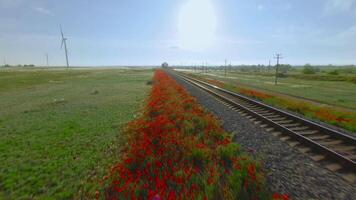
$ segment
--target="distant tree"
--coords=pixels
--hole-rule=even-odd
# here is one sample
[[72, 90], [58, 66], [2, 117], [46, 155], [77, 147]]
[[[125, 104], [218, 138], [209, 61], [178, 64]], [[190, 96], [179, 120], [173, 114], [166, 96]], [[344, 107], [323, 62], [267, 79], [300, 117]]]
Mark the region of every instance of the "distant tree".
[[319, 70], [318, 68], [314, 67], [309, 64], [305, 64], [307, 65], [304, 65], [303, 71], [302, 69], [303, 74], [314, 74], [318, 72]]
[[348, 66], [340, 68], [337, 70], [341, 73], [350, 74], [356, 74], [356, 67], [351, 66]]
[[162, 65], [162, 68], [168, 68], [168, 66], [169, 66], [167, 62], [163, 62], [165, 63], [162, 63], [161, 67]]
[[283, 65], [279, 65], [279, 72], [284, 74], [288, 74], [286, 73], [293, 67], [291, 65], [287, 64], [281, 64]]

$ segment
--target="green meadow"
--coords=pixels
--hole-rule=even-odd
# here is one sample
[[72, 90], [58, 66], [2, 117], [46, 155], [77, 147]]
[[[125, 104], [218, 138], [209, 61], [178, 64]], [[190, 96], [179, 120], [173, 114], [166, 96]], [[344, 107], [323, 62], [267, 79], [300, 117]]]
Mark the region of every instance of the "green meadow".
[[120, 131], [123, 125], [134, 118], [150, 89], [149, 83], [153, 74], [153, 70], [113, 69], [91, 69], [87, 68], [66, 70], [67, 69], [41, 69], [8, 68], [0, 70], [0, 199], [77, 199], [89, 194], [94, 193], [99, 184], [100, 179], [107, 174], [111, 166], [115, 163], [120, 146]]
[[211, 71], [207, 74], [199, 73], [203, 76], [223, 81], [227, 83], [273, 92], [310, 100], [321, 103], [349, 109], [356, 110], [356, 83], [352, 82], [356, 79], [356, 74], [341, 73], [338, 75], [329, 75], [328, 73], [312, 74], [311, 75], [303, 74], [298, 70], [290, 73], [285, 77], [278, 78], [278, 84], [274, 86], [274, 74], [270, 73], [236, 72], [228, 72], [226, 78], [223, 71]]
[[352, 132], [356, 132], [356, 68], [348, 68], [344, 70], [334, 68], [311, 74], [307, 74], [303, 73], [302, 69], [294, 69], [278, 78], [278, 84], [275, 86], [275, 77], [273, 72], [247, 71], [230, 70], [226, 73], [222, 70], [211, 69], [207, 72], [195, 71], [190, 71], [190, 73], [202, 78], [213, 81], [220, 81], [224, 88], [240, 92], [253, 91], [271, 96], [266, 99], [259, 99], [268, 104], [277, 107], [297, 112], [311, 119], [316, 119], [343, 128]]

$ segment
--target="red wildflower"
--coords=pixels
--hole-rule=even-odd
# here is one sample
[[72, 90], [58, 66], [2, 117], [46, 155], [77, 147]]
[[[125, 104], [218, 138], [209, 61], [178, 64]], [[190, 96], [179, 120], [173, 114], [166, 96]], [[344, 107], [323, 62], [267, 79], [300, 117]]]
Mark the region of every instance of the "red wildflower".
[[288, 195], [286, 194], [282, 194], [274, 193], [272, 197], [272, 200], [289, 200], [290, 199]]
[[[208, 187], [220, 187], [221, 182], [218, 177], [228, 176], [234, 170], [248, 170], [249, 180], [254, 180], [257, 173], [255, 166], [250, 164], [247, 168], [247, 164], [241, 165], [237, 161], [245, 159], [244, 163], [249, 163], [246, 158], [233, 157], [228, 159], [220, 165], [217, 148], [227, 148], [231, 141], [218, 122], [212, 115], [205, 112], [187, 92], [163, 71], [157, 70], [154, 76], [154, 83], [142, 116], [129, 124], [125, 133], [128, 137], [128, 143], [122, 161], [112, 168], [112, 172], [109, 179], [111, 182], [106, 194], [107, 199], [195, 199], [199, 197], [204, 197]], [[258, 184], [256, 180], [252, 184], [246, 179], [244, 183], [246, 188], [253, 184]], [[258, 191], [251, 188], [251, 193]], [[228, 185], [222, 188], [230, 188], [232, 187]], [[242, 188], [233, 188], [237, 190]]]
[[271, 98], [274, 96], [270, 95], [260, 92], [253, 90], [245, 89], [241, 89], [240, 92], [241, 93], [247, 96], [253, 97], [259, 99], [264, 99]]

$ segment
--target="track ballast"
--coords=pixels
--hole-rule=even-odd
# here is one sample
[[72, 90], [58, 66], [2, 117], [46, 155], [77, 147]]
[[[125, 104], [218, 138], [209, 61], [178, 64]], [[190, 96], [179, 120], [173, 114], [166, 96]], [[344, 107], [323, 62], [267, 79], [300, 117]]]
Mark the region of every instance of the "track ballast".
[[273, 107], [237, 93], [226, 90], [216, 86], [180, 73], [175, 73], [189, 83], [190, 83], [214, 96], [231, 107], [250, 118], [252, 117], [256, 122], [269, 129], [274, 131], [274, 135], [286, 135], [283, 140], [288, 140], [292, 146], [303, 146], [306, 152], [310, 152], [314, 160], [319, 161], [329, 161], [328, 168], [333, 171], [341, 171], [351, 173], [348, 181], [355, 182], [356, 164], [356, 138], [338, 131], [314, 122]]

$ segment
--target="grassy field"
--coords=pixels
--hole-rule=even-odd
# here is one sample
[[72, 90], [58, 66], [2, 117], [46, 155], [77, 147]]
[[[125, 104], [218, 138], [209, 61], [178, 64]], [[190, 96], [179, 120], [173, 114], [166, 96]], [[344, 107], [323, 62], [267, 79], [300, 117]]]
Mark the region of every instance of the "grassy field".
[[117, 159], [118, 144], [120, 140], [120, 128], [127, 122], [133, 119], [150, 87], [147, 83], [152, 78], [153, 70], [88, 69], [60, 70], [34, 69], [5, 69], [0, 69], [0, 193], [0, 199], [69, 199], [78, 198], [87, 192], [93, 192], [98, 185], [98, 180], [102, 178]]
[[[266, 75], [255, 75], [251, 73], [243, 73], [231, 72], [225, 77], [223, 72], [219, 71], [212, 71], [207, 74], [203, 74], [203, 76], [212, 77], [212, 78], [233, 84], [237, 84], [249, 87], [266, 90], [283, 94], [291, 95], [296, 97], [303, 98], [326, 104], [333, 105], [356, 110], [356, 84], [348, 81], [331, 81], [337, 77], [337, 76], [328, 75], [330, 76], [329, 80], [320, 80], [320, 77], [325, 77], [325, 75], [317, 77], [314, 75], [304, 75], [304, 78], [298, 78], [301, 76], [294, 73], [291, 77], [279, 78], [277, 87], [274, 84], [274, 77]], [[341, 74], [338, 76], [353, 76], [349, 74]]]
[[356, 83], [353, 83], [354, 74], [343, 74], [337, 77], [323, 73], [303, 76], [297, 71], [290, 75], [284, 78], [279, 78], [278, 85], [274, 85], [274, 77], [269, 74], [257, 73], [259, 74], [245, 73], [229, 72], [226, 77], [222, 71], [211, 71], [208, 73], [192, 73], [196, 76], [226, 89], [232, 90], [257, 99], [273, 106], [296, 112], [306, 116], [307, 118], [319, 120], [343, 128], [352, 132], [356, 133]]

